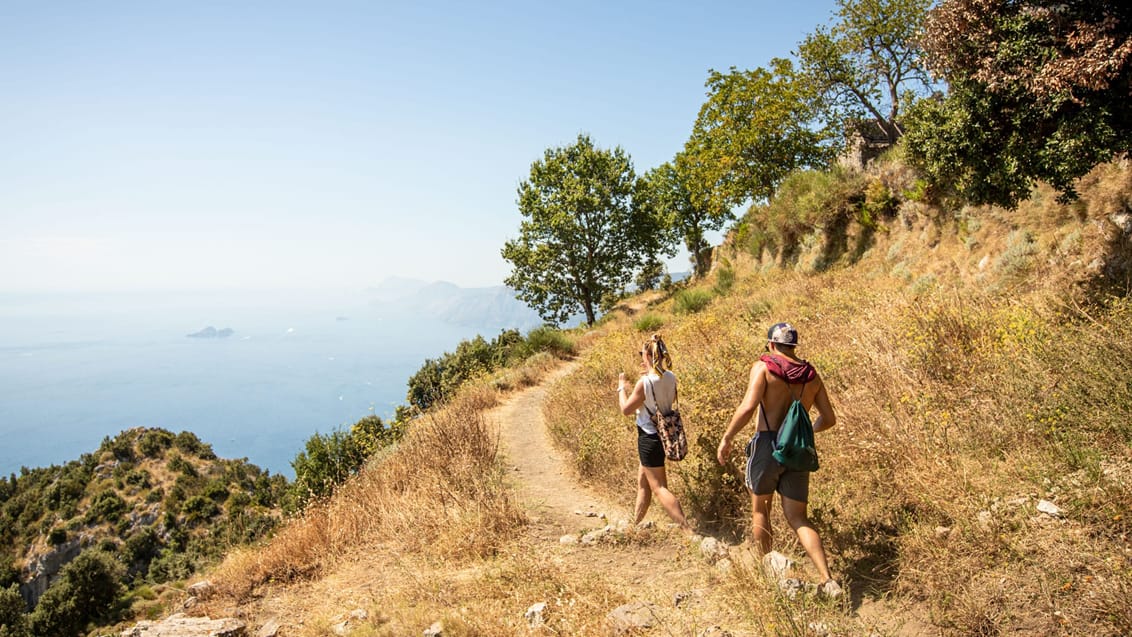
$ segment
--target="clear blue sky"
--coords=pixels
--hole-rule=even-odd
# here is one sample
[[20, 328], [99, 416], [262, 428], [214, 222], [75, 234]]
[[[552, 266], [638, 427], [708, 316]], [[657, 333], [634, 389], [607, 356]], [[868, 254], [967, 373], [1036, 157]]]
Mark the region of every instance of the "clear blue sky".
[[547, 147], [565, 145], [585, 131], [602, 147], [622, 146], [632, 157], [638, 174], [669, 159], [683, 146], [704, 96], [707, 69], [752, 68], [789, 53], [802, 37], [830, 18], [834, 0], [719, 2], [211, 2], [186, 2], [11, 2], [0, 5], [0, 291], [78, 291], [246, 288], [365, 288], [393, 275], [479, 286], [499, 284], [510, 270], [498, 251], [519, 229], [515, 189]]

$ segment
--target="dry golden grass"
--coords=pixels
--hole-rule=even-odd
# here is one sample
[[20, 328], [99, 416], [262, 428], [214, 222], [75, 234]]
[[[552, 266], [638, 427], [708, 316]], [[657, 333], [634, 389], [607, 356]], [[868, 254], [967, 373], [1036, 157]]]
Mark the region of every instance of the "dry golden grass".
[[288, 523], [267, 546], [235, 552], [219, 567], [214, 577], [219, 592], [240, 600], [245, 598], [262, 584], [314, 576], [325, 567], [369, 545], [382, 545], [406, 553], [421, 553], [440, 558], [470, 560], [490, 555], [523, 522], [523, 515], [506, 490], [496, 458], [496, 440], [485, 423], [482, 410], [494, 403], [495, 393], [490, 390], [462, 392], [446, 409], [415, 420], [406, 437], [396, 448], [372, 461], [360, 474], [343, 485], [332, 498], [309, 507], [302, 516]]
[[[1120, 258], [1128, 246], [1115, 241], [1108, 215], [1128, 208], [1132, 195], [1129, 166], [1103, 166], [1082, 183], [1083, 202], [1059, 206], [1044, 188], [1017, 211], [985, 209], [952, 215], [929, 210], [889, 225], [855, 266], [810, 275], [803, 254], [794, 273], [738, 259], [734, 289], [698, 314], [678, 316], [664, 300], [648, 310], [666, 318], [661, 331], [670, 345], [680, 383], [680, 401], [692, 442], [689, 459], [670, 468], [670, 482], [700, 526], [737, 539], [747, 532], [749, 504], [741, 482], [739, 450], [731, 466], [720, 469], [713, 458], [717, 442], [744, 390], [748, 370], [761, 351], [767, 325], [789, 319], [801, 332], [801, 354], [816, 364], [829, 386], [842, 425], [817, 439], [824, 466], [812, 482], [811, 513], [831, 552], [834, 567], [860, 597], [886, 597], [925, 608], [924, 616], [945, 634], [1057, 633], [1105, 635], [1132, 634], [1132, 549], [1129, 545], [1132, 459], [1132, 305], [1127, 298], [1098, 295], [1099, 262]], [[615, 494], [630, 494], [636, 469], [632, 424], [618, 414], [609, 390], [619, 371], [636, 372], [636, 353], [644, 336], [626, 321], [607, 325], [605, 335], [584, 354], [574, 382], [560, 384], [547, 400], [548, 421], [582, 476]], [[802, 554], [779, 517], [777, 549]], [[1064, 517], [1054, 518], [1035, 510], [1039, 499], [1057, 503]], [[765, 597], [752, 610], [762, 621], [776, 613]]]

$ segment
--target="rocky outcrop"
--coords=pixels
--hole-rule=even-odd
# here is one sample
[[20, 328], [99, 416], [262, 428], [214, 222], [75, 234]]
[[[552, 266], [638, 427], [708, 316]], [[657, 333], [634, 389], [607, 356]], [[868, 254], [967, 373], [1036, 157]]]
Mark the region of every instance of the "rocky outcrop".
[[85, 545], [90, 544], [91, 537], [83, 535], [75, 539], [62, 543], [49, 552], [39, 555], [31, 555], [28, 560], [26, 569], [27, 579], [20, 584], [20, 593], [30, 607], [34, 607], [40, 598], [52, 583], [56, 580], [61, 569], [79, 555]]
[[233, 618], [211, 619], [207, 617], [188, 617], [182, 614], [176, 614], [160, 621], [139, 621], [135, 626], [120, 633], [121, 637], [241, 637], [245, 635], [246, 626], [244, 622]]

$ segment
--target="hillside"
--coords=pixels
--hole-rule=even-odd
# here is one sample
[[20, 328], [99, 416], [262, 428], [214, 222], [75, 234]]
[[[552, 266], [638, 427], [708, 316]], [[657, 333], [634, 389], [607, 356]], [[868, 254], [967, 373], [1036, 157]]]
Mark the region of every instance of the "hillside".
[[[613, 608], [638, 601], [662, 621], [652, 634], [802, 634], [880, 635], [1047, 634], [1118, 635], [1132, 631], [1127, 601], [1132, 579], [1127, 513], [1132, 505], [1132, 369], [1128, 267], [1132, 178], [1127, 163], [1100, 167], [1082, 183], [1080, 202], [1061, 204], [1044, 188], [1016, 210], [937, 207], [922, 200], [898, 163], [881, 163], [844, 191], [845, 210], [858, 212], [883, 186], [891, 200], [875, 218], [855, 215], [799, 234], [793, 244], [768, 232], [754, 238], [750, 221], [769, 229], [773, 206], [754, 210], [718, 253], [713, 275], [686, 288], [637, 296], [577, 339], [582, 352], [568, 374], [548, 388], [543, 419], [507, 407], [529, 393], [510, 394], [548, 374], [555, 364], [548, 357], [465, 386], [455, 399], [417, 420], [398, 447], [380, 455], [332, 498], [286, 526], [264, 548], [237, 551], [209, 576], [214, 594], [192, 612], [244, 616], [252, 628], [272, 627], [276, 634], [417, 634], [439, 621], [445, 635], [527, 634], [526, 609], [545, 602], [540, 633], [608, 635]], [[762, 348], [766, 325], [786, 318], [803, 334], [800, 353], [821, 368], [842, 424], [818, 440], [823, 466], [812, 484], [811, 514], [849, 596], [838, 601], [788, 594], [763, 577], [745, 541], [749, 511], [736, 461], [721, 470], [713, 459], [715, 443], [743, 392], [747, 370]], [[669, 478], [700, 529], [731, 547], [724, 562], [680, 538], [654, 509], [652, 529], [616, 529], [630, 511], [635, 475], [633, 440], [608, 391], [619, 371], [633, 371], [640, 340], [659, 330], [671, 345], [694, 449]], [[501, 430], [546, 426], [561, 448], [535, 456], [535, 467], [560, 453], [573, 473], [524, 477], [525, 462], [513, 461]], [[584, 515], [604, 507], [613, 531], [593, 547], [559, 542], [553, 536], [603, 528], [607, 521]], [[532, 489], [549, 481], [558, 490], [598, 503], [576, 515]], [[775, 549], [800, 560], [797, 576], [814, 578], [778, 513]]]
[[62, 612], [51, 618], [47, 607], [59, 603], [61, 592], [52, 590], [65, 576], [65, 567], [82, 554], [108, 556], [115, 566], [108, 574], [112, 591], [121, 587], [124, 597], [110, 596], [107, 602], [133, 604], [133, 608], [89, 608], [90, 617], [157, 613], [171, 597], [177, 599], [181, 591], [169, 585], [180, 583], [199, 569], [218, 560], [229, 548], [267, 537], [280, 521], [279, 502], [287, 485], [282, 476], [272, 476], [244, 460], [219, 459], [208, 445], [187, 431], [177, 434], [158, 428], [135, 428], [105, 439], [99, 449], [65, 465], [31, 469], [0, 479], [0, 546], [4, 547], [1, 589], [16, 585], [25, 602], [46, 607], [36, 618], [44, 631], [62, 621]]
[[[1132, 171], [1127, 163], [1102, 166], [1081, 183], [1081, 200], [1063, 205], [1043, 188], [1017, 209], [951, 208], [930, 201], [898, 161], [886, 161], [864, 172], [801, 177], [786, 197], [752, 209], [717, 251], [713, 272], [702, 280], [629, 298], [594, 327], [571, 334], [580, 353], [565, 367], [548, 353], [464, 383], [456, 395], [413, 421], [402, 440], [372, 457], [361, 473], [284, 525], [268, 543], [231, 551], [218, 567], [193, 579], [209, 581], [187, 610], [170, 596], [164, 612], [236, 618], [261, 635], [405, 635], [437, 628], [442, 635], [607, 634], [615, 630], [614, 609], [634, 608], [644, 615], [634, 634], [741, 635], [899, 635], [1036, 634], [1119, 635], [1131, 633], [1132, 559], [1127, 514], [1132, 505], [1132, 308], [1128, 300], [1132, 228]], [[743, 393], [748, 369], [762, 349], [766, 326], [781, 319], [793, 322], [802, 334], [801, 354], [820, 368], [840, 417], [838, 428], [818, 436], [822, 465], [811, 486], [811, 514], [848, 596], [829, 601], [765, 577], [748, 542], [749, 510], [737, 457], [723, 469], [713, 459], [719, 436]], [[619, 371], [633, 372], [642, 339], [661, 332], [671, 347], [692, 444], [688, 460], [670, 467], [670, 484], [707, 540], [688, 542], [654, 506], [647, 527], [628, 527], [636, 476], [634, 443], [627, 420], [618, 414], [610, 390]], [[797, 561], [790, 575], [811, 583], [816, 577], [777, 511], [775, 549]], [[810, 221], [800, 229], [781, 224], [790, 218]]]

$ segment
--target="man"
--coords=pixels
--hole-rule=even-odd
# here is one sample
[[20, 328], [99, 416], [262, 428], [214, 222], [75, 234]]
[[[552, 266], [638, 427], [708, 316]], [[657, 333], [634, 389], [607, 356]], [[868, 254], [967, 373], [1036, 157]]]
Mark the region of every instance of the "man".
[[772, 537], [769, 519], [774, 491], [780, 494], [784, 515], [823, 580], [818, 590], [835, 597], [842, 592], [831, 576], [820, 537], [809, 521], [807, 511], [809, 472], [787, 469], [773, 458], [775, 436], [793, 399], [799, 399], [807, 410], [816, 404], [819, 416], [813, 423], [814, 433], [832, 428], [836, 423], [836, 417], [822, 380], [812, 365], [796, 356], [795, 349], [798, 344], [797, 330], [788, 323], [778, 323], [768, 330], [767, 351], [752, 367], [746, 394], [734, 414], [717, 450], [717, 460], [722, 466], [728, 462], [734, 437], [755, 417], [757, 434], [747, 446], [746, 484], [752, 496], [752, 531], [757, 546], [764, 554], [770, 551]]

